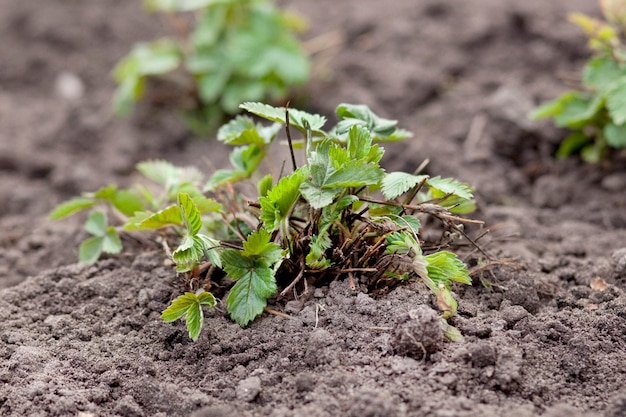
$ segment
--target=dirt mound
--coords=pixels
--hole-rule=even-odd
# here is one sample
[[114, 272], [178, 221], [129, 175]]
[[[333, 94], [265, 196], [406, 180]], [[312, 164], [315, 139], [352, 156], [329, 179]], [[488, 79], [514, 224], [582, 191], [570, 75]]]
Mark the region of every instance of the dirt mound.
[[[188, 340], [183, 323], [165, 324], [158, 317], [178, 290], [174, 274], [157, 252], [143, 253], [130, 245], [126, 253], [88, 266], [75, 264], [77, 244], [83, 237], [78, 220], [50, 224], [44, 216], [55, 204], [72, 195], [114, 182], [124, 185], [134, 181], [133, 164], [157, 156], [177, 163], [202, 165], [197, 154], [213, 159], [224, 152], [211, 141], [192, 141], [174, 115], [143, 106], [128, 121], [112, 118], [109, 101], [114, 87], [108, 72], [134, 41], [151, 39], [165, 30], [157, 18], [143, 15], [137, 2], [106, 0], [79, 3], [57, 0], [38, 3], [8, 0], [0, 17], [0, 86], [0, 232], [0, 376], [0, 415], [15, 416], [357, 416], [593, 416], [616, 417], [626, 415], [626, 391], [623, 386], [626, 357], [626, 163], [589, 167], [573, 161], [555, 162], [551, 157], [561, 134], [549, 125], [530, 122], [525, 115], [534, 105], [565, 90], [557, 75], [577, 73], [586, 57], [584, 37], [566, 19], [567, 11], [597, 12], [591, 1], [408, 1], [295, 1], [289, 5], [311, 19], [311, 37], [334, 31], [339, 46], [330, 45], [315, 56], [315, 77], [310, 87], [309, 109], [330, 115], [339, 102], [364, 103], [415, 133], [415, 140], [388, 145], [383, 166], [408, 172], [430, 157], [429, 174], [454, 176], [476, 186], [480, 216], [494, 229], [486, 248], [501, 257], [515, 257], [525, 266], [520, 269], [498, 268], [477, 278], [473, 287], [456, 287], [460, 313], [453, 321], [466, 338], [459, 344], [431, 337], [436, 301], [420, 283], [408, 283], [378, 298], [352, 289], [344, 282], [316, 289], [310, 299], [275, 305], [292, 318], [264, 315], [245, 330], [228, 320], [223, 304], [206, 313], [205, 327], [197, 344]], [[69, 95], [62, 85], [68, 76], [80, 86]]]

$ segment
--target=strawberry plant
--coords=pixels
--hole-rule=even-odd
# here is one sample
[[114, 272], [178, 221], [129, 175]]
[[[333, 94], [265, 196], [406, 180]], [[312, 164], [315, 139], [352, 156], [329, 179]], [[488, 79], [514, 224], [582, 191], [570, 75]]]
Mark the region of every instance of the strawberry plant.
[[[192, 130], [205, 134], [218, 126], [225, 114], [235, 114], [241, 102], [249, 100], [278, 99], [286, 96], [288, 87], [303, 84], [307, 81], [309, 73], [308, 59], [294, 34], [304, 26], [301, 19], [280, 10], [269, 0], [207, 0], [189, 1], [167, 0], [145, 0], [147, 10], [165, 13], [179, 34], [178, 39], [166, 38], [149, 43], [139, 43], [115, 68], [113, 73], [118, 86], [114, 100], [114, 110], [123, 116], [131, 112], [134, 103], [144, 95], [147, 80], [158, 79], [167, 82], [180, 93], [171, 95], [175, 106], [184, 109], [183, 118]], [[185, 14], [191, 12], [195, 19], [193, 29], [189, 29]], [[162, 101], [167, 101], [168, 97], [161, 97]]]
[[624, 44], [626, 25], [626, 0], [600, 0], [601, 8], [606, 21], [595, 19], [580, 13], [570, 15], [570, 20], [581, 28], [589, 36], [589, 45], [593, 52], [593, 56], [582, 71], [582, 89], [567, 92], [554, 100], [543, 104], [532, 113], [535, 119], [552, 118], [557, 126], [570, 129], [572, 133], [563, 140], [557, 152], [557, 157], [567, 157], [578, 152], [584, 160], [590, 162], [597, 162], [608, 156], [611, 150], [626, 149], [626, 48]]
[[[264, 125], [247, 116], [239, 116], [219, 129], [217, 139], [234, 147], [230, 157], [232, 168], [215, 171], [206, 181], [195, 168], [180, 168], [163, 161], [150, 161], [139, 164], [138, 170], [162, 187], [157, 194], [144, 187], [123, 190], [110, 186], [63, 203], [52, 212], [51, 218], [61, 218], [86, 209], [94, 210], [87, 221], [87, 230], [93, 235], [81, 245], [80, 260], [93, 263], [102, 252], [113, 253], [122, 249], [117, 234], [159, 229], [164, 246], [176, 247], [170, 254], [178, 272], [188, 278], [189, 290], [176, 299], [163, 313], [162, 320], [171, 321], [185, 317], [190, 337], [198, 339], [203, 319], [202, 306], [214, 307], [215, 299], [211, 289], [221, 273], [229, 278], [231, 287], [226, 299], [227, 308], [233, 320], [244, 327], [264, 312], [269, 298], [303, 295], [310, 287], [345, 277], [355, 289], [360, 284], [372, 290], [388, 288], [412, 277], [421, 279], [434, 294], [442, 311], [442, 328], [453, 339], [461, 336], [445, 321], [456, 313], [457, 305], [451, 290], [452, 282], [471, 283], [467, 268], [457, 255], [445, 249], [460, 237], [474, 243], [465, 233], [462, 223], [482, 223], [461, 217], [474, 209], [472, 188], [454, 179], [414, 173], [396, 172], [387, 173], [379, 166], [384, 150], [380, 143], [404, 139], [411, 134], [397, 127], [397, 122], [379, 117], [366, 106], [343, 104], [337, 107], [338, 124], [327, 130], [325, 117], [293, 109], [278, 108], [248, 101], [241, 108], [273, 124]], [[283, 167], [280, 173], [262, 174], [260, 164], [271, 155], [270, 148], [283, 126], [286, 130], [291, 157], [290, 169]], [[427, 225], [435, 229], [434, 220], [438, 221], [440, 233], [436, 239], [427, 239], [421, 230]], [[123, 227], [107, 226], [105, 211], [123, 220]], [[301, 152], [302, 164], [297, 164], [296, 152]], [[292, 138], [292, 131], [299, 131], [299, 137]]]

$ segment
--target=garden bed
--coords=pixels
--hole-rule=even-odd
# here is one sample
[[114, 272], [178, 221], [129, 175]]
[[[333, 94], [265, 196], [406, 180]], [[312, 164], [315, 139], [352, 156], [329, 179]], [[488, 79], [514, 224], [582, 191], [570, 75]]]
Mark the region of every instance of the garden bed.
[[555, 161], [551, 157], [563, 133], [547, 124], [528, 121], [527, 114], [535, 105], [564, 91], [587, 57], [584, 35], [565, 20], [569, 10], [597, 14], [595, 3], [586, 1], [451, 1], [293, 1], [288, 5], [308, 17], [312, 27], [306, 38], [331, 39], [314, 55], [314, 74], [305, 108], [331, 116], [339, 102], [363, 103], [416, 134], [411, 140], [386, 146], [385, 168], [410, 172], [427, 157], [429, 174], [456, 177], [475, 186], [479, 209], [473, 217], [484, 220], [493, 231], [482, 243], [497, 258], [517, 258], [519, 268], [498, 267], [475, 278], [474, 287], [456, 287], [460, 314], [452, 320], [466, 338], [462, 343], [441, 343], [436, 352], [421, 360], [394, 352], [394, 339], [406, 324], [428, 325], [407, 315], [421, 305], [437, 306], [429, 293], [419, 282], [401, 285], [379, 298], [353, 291], [342, 281], [315, 290], [307, 300], [272, 306], [290, 315], [290, 319], [266, 314], [244, 329], [229, 320], [223, 306], [208, 312], [199, 341], [190, 342], [183, 323], [165, 324], [158, 318], [180, 286], [158, 247], [145, 250], [129, 244], [124, 253], [89, 266], [76, 264], [78, 243], [85, 237], [78, 219], [53, 224], [45, 217], [54, 205], [72, 196], [113, 182], [128, 186], [135, 178], [134, 164], [150, 157], [203, 166], [205, 157], [218, 164], [225, 152], [215, 141], [193, 140], [173, 113], [141, 105], [131, 120], [112, 117], [110, 101], [114, 86], [108, 71], [136, 40], [150, 40], [167, 29], [157, 17], [143, 15], [138, 1], [101, 0], [96, 2], [53, 0], [42, 3], [8, 0], [0, 17], [0, 116], [0, 288], [0, 415], [112, 415], [135, 416], [384, 416], [622, 416], [626, 414], [626, 294], [626, 159], [618, 157], [613, 163], [587, 167], [575, 160]]

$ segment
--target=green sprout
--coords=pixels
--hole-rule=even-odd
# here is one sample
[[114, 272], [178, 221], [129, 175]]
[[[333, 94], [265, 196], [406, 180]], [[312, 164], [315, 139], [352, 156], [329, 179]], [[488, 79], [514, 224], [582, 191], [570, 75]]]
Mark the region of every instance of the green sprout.
[[[306, 293], [310, 287], [346, 276], [355, 287], [354, 274], [370, 289], [387, 288], [410, 278], [419, 279], [432, 291], [442, 312], [442, 329], [450, 338], [459, 339], [460, 333], [445, 321], [456, 314], [457, 303], [452, 294], [452, 283], [472, 284], [468, 270], [455, 253], [443, 249], [451, 246], [456, 238], [463, 237], [475, 244], [465, 233], [463, 223], [482, 223], [459, 216], [474, 210], [473, 190], [466, 184], [451, 178], [434, 177], [417, 173], [385, 172], [380, 163], [384, 150], [380, 143], [407, 138], [410, 134], [396, 126], [398, 122], [378, 117], [365, 106], [344, 104], [337, 107], [338, 124], [325, 131], [326, 119], [320, 115], [248, 101], [240, 107], [272, 123], [267, 126], [240, 115], [220, 129], [217, 139], [234, 147], [230, 157], [233, 168], [215, 171], [207, 180], [197, 169], [176, 167], [164, 161], [148, 161], [138, 165], [139, 171], [161, 187], [156, 194], [144, 186], [121, 190], [113, 186], [71, 200], [58, 206], [51, 214], [51, 218], [60, 218], [85, 210], [94, 210], [87, 221], [87, 230], [93, 235], [81, 247], [80, 261], [93, 262], [103, 253], [113, 253], [122, 249], [119, 236], [154, 230], [163, 246], [176, 248], [169, 253], [178, 273], [185, 275], [189, 290], [173, 301], [162, 317], [165, 322], [185, 318], [190, 338], [198, 339], [203, 320], [202, 306], [213, 307], [212, 278], [226, 275], [232, 283], [224, 302], [232, 319], [244, 327], [264, 312], [270, 298]], [[292, 166], [266, 175], [260, 168], [262, 161], [272, 157], [270, 150], [281, 127], [286, 127]], [[426, 240], [421, 230], [429, 219], [437, 220], [443, 233], [434, 241]], [[119, 227], [108, 226], [104, 212], [120, 223]], [[302, 151], [303, 164], [297, 166], [295, 154]], [[292, 138], [290, 128], [300, 131], [301, 137]]]

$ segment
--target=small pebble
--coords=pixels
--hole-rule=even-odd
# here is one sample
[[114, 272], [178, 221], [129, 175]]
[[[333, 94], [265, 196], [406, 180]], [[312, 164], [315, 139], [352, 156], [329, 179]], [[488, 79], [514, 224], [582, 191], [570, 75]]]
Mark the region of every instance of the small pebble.
[[626, 174], [621, 174], [617, 173], [613, 174], [607, 176], [602, 179], [601, 184], [604, 189], [615, 192], [626, 190]]
[[508, 326], [512, 326], [516, 323], [529, 315], [529, 312], [523, 307], [519, 305], [513, 305], [503, 308], [501, 311], [502, 318], [505, 320]]
[[70, 72], [64, 71], [59, 74], [56, 79], [54, 88], [57, 95], [62, 98], [69, 101], [76, 101], [83, 97], [85, 90], [83, 81], [75, 74]]
[[358, 293], [355, 302], [356, 306], [356, 310], [361, 314], [369, 315], [373, 315], [376, 313], [377, 309], [376, 301], [368, 295], [363, 293]]
[[252, 402], [259, 394], [261, 390], [261, 378], [254, 376], [240, 381], [236, 389], [236, 396], [238, 400], [246, 402]]
[[314, 376], [308, 373], [303, 373], [296, 376], [295, 381], [296, 392], [308, 392], [313, 390], [315, 385], [315, 380]]

